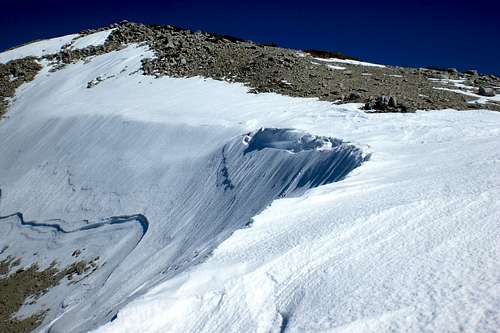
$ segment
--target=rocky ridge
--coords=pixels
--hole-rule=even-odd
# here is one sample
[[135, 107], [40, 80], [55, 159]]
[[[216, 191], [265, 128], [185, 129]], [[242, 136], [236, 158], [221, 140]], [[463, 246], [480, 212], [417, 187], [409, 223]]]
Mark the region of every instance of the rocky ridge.
[[[155, 52], [155, 58], [143, 60], [142, 69], [144, 75], [180, 77], [200, 76], [213, 79], [244, 83], [251, 88], [249, 92], [258, 93], [273, 92], [296, 97], [316, 97], [322, 100], [338, 103], [356, 102], [364, 104], [364, 109], [374, 112], [412, 112], [416, 110], [452, 109], [487, 109], [500, 111], [500, 102], [490, 101], [477, 105], [474, 101], [478, 99], [477, 93], [489, 97], [500, 92], [500, 78], [493, 75], [482, 75], [475, 71], [460, 72], [454, 69], [407, 68], [390, 66], [371, 66], [361, 63], [331, 62], [330, 56], [339, 56], [335, 53], [323, 52], [310, 53], [268, 45], [259, 44], [233, 37], [183, 29], [171, 26], [145, 25], [124, 21], [105, 28], [83, 31], [82, 36], [107, 29], [114, 29], [103, 45], [77, 49], [66, 47], [59, 53], [43, 57], [54, 63], [53, 70], [61, 68], [70, 63], [122, 48], [131, 43], [146, 44]], [[37, 70], [35, 60], [24, 59], [0, 66], [0, 97], [5, 111], [6, 97], [11, 97], [17, 86], [33, 77]], [[13, 66], [17, 68], [19, 62], [31, 70], [22, 81], [9, 81]], [[90, 88], [99, 82], [97, 77], [95, 82], [86, 85]]]

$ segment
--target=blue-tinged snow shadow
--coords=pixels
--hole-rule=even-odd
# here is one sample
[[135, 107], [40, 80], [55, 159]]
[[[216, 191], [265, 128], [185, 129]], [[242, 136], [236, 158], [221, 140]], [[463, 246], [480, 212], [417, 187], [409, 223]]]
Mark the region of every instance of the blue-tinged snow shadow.
[[280, 174], [284, 175], [288, 182], [279, 195], [283, 196], [292, 192], [302, 191], [312, 188], [341, 180], [347, 176], [351, 171], [369, 159], [369, 155], [363, 156], [362, 150], [353, 145], [346, 143], [340, 139], [321, 136], [315, 136], [300, 130], [275, 128], [262, 128], [244, 137], [243, 142], [247, 145], [243, 155], [260, 152], [267, 149], [272, 153], [281, 155], [281, 159], [286, 160], [286, 165], [281, 166]]

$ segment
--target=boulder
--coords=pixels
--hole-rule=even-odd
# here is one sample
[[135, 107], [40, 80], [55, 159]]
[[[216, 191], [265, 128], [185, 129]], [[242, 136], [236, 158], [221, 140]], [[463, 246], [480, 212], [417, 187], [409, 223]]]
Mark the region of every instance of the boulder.
[[485, 96], [490, 97], [495, 96], [495, 91], [493, 88], [485, 87], [481, 87], [483, 86], [479, 87], [479, 91], [478, 94], [482, 96]]
[[165, 48], [170, 49], [176, 48], [175, 47], [172, 37], [169, 34], [164, 40], [165, 44]]
[[392, 96], [391, 95], [388, 102], [388, 106], [394, 108], [396, 108], [398, 106], [397, 103], [396, 98]]
[[411, 112], [406, 105], [397, 102], [397, 100], [394, 96], [390, 96], [382, 95], [374, 99], [372, 98], [365, 104], [364, 109], [367, 110], [376, 110], [380, 112]]
[[361, 99], [361, 95], [359, 93], [355, 92], [351, 92], [347, 97], [347, 98], [343, 100], [348, 101], [357, 101], [357, 100]]
[[440, 79], [446, 80], [450, 79], [450, 74], [447, 72], [440, 72], [436, 74], [437, 78]]
[[385, 108], [388, 106], [389, 106], [389, 102], [390, 98], [391, 97], [383, 95], [377, 98], [377, 104], [382, 107]]

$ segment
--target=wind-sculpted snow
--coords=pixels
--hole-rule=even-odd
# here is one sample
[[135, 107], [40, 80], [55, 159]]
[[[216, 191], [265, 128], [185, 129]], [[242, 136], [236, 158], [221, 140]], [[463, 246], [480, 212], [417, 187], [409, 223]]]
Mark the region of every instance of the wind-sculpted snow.
[[[290, 193], [301, 192], [310, 188], [337, 181], [343, 178], [352, 170], [361, 164], [363, 160], [367, 160], [369, 156], [364, 157], [360, 149], [342, 142], [340, 139], [314, 136], [302, 131], [291, 129], [263, 128], [245, 137], [244, 142], [247, 146], [242, 155], [244, 155], [265, 150], [265, 156], [280, 155], [281, 159], [270, 157], [268, 173], [274, 174], [279, 179], [284, 185], [280, 192], [280, 196]], [[274, 171], [272, 161], [278, 160], [280, 171]]]
[[315, 149], [328, 149], [342, 144], [342, 140], [323, 137], [317, 137], [304, 132], [292, 129], [264, 128], [259, 130], [255, 133], [245, 138], [245, 142], [247, 142], [248, 146], [245, 153], [266, 148], [272, 148], [286, 150], [295, 153]]
[[[128, 135], [116, 135], [116, 140], [111, 139], [121, 119], [109, 120], [80, 118], [51, 121], [42, 126], [44, 134], [40, 137], [35, 129], [32, 140], [23, 135], [24, 142], [32, 142], [38, 137], [37, 147], [42, 150], [45, 162], [27, 173], [17, 166], [5, 167], [5, 175], [22, 172], [13, 184], [19, 185], [23, 180], [46, 184], [45, 195], [32, 200], [29, 209], [30, 216], [41, 213], [50, 201], [51, 214], [86, 217], [95, 217], [97, 206], [89, 205], [88, 200], [108, 202], [101, 213], [118, 214], [132, 210], [142, 214], [113, 217], [92, 223], [76, 224], [61, 220], [50, 220], [43, 222], [25, 222], [19, 214], [22, 227], [51, 230], [58, 234], [72, 234], [84, 236], [84, 232], [98, 232], [106, 226], [110, 233], [112, 229], [133, 221], [142, 230], [129, 254], [114, 262], [112, 271], [107, 272], [108, 277], [100, 284], [99, 291], [90, 292], [69, 310], [58, 311], [70, 291], [58, 291], [58, 303], [54, 301], [45, 326], [51, 332], [84, 331], [110, 320], [122, 306], [159, 282], [167, 280], [205, 260], [217, 246], [235, 231], [250, 224], [252, 218], [278, 198], [299, 195], [310, 188], [340, 180], [366, 159], [359, 148], [336, 139], [314, 136], [303, 131], [291, 129], [263, 128], [247, 134], [234, 136], [225, 143], [213, 144], [207, 153], [194, 153], [187, 150], [182, 155], [173, 153], [189, 144], [214, 139], [214, 128], [193, 128], [186, 126], [166, 127], [162, 125], [155, 130], [150, 124], [146, 131], [143, 123], [129, 122], [126, 129], [135, 135], [127, 140]], [[150, 156], [151, 142], [162, 143], [152, 151], [160, 158], [164, 153], [168, 162], [156, 166], [131, 163], [136, 159]], [[10, 192], [22, 193], [22, 189], [6, 187], [2, 209], [20, 204], [8, 196]], [[107, 160], [122, 157], [124, 152], [130, 159], [123, 168]], [[113, 252], [114, 244], [103, 238], [103, 246]], [[85, 143], [78, 151], [71, 152], [70, 147], [81, 144], [82, 137]], [[106, 152], [103, 159], [91, 158], [102, 151]], [[30, 196], [32, 191], [26, 191], [26, 196]], [[60, 184], [52, 190], [52, 184]], [[67, 207], [62, 212], [58, 207]]]
[[353, 146], [345, 144], [339, 139], [323, 137], [317, 137], [299, 130], [289, 129], [266, 128], [260, 130], [244, 139], [248, 146], [243, 153], [245, 154], [264, 149], [275, 149], [290, 152], [298, 155], [293, 155], [283, 159], [288, 170], [289, 179], [287, 178], [288, 185], [283, 189], [280, 195], [299, 189], [306, 190], [306, 189], [337, 181], [345, 177], [351, 170], [360, 165], [362, 161], [368, 159], [369, 155], [363, 157], [361, 151]]
[[38, 300], [32, 304], [26, 304], [20, 311], [19, 315], [25, 315], [47, 310], [47, 319], [52, 320], [65, 311], [66, 315], [58, 318], [58, 324], [64, 323], [66, 317], [83, 305], [90, 306], [99, 299], [97, 296], [112, 278], [116, 269], [139, 243], [147, 231], [148, 225], [147, 219], [142, 215], [112, 217], [96, 221], [76, 221], [72, 222], [60, 220], [36, 221], [26, 221], [21, 213], [17, 213], [7, 216], [0, 217], [0, 243], [4, 248], [1, 254], [2, 260], [9, 256], [21, 259], [20, 265], [25, 267], [35, 263], [42, 268], [47, 267], [54, 262], [61, 269], [78, 261], [87, 266], [82, 266], [79, 272], [70, 278], [63, 279], [60, 284], [49, 290]]
[[[210, 155], [197, 169], [205, 165], [209, 166], [208, 170], [195, 177], [179, 197], [190, 199], [180, 201], [170, 216], [169, 221], [183, 221], [183, 238], [186, 240], [178, 244], [176, 258], [184, 258], [186, 253], [192, 253], [201, 248], [208, 253], [217, 244], [236, 230], [248, 224], [252, 217], [269, 205], [276, 198], [293, 195], [297, 195], [310, 188], [331, 182], [343, 178], [353, 169], [361, 164], [364, 158], [360, 149], [337, 140], [338, 144], [333, 150], [306, 149], [291, 155], [287, 149], [277, 148], [274, 143], [278, 143], [292, 130], [263, 129], [254, 133], [257, 137], [262, 133], [276, 133], [274, 140], [268, 136], [268, 147], [263, 147], [259, 150], [248, 150], [252, 143], [253, 134], [250, 134], [250, 144], [247, 145], [248, 136], [239, 136]], [[294, 135], [298, 133], [307, 137], [307, 133], [296, 131]], [[296, 141], [298, 147], [301, 141]]]

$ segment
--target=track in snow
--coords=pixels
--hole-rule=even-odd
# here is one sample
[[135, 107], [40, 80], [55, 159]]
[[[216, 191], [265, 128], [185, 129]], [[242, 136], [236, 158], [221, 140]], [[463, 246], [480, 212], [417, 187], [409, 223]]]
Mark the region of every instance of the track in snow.
[[71, 229], [68, 229], [61, 224], [63, 221], [55, 219], [42, 222], [30, 221], [26, 221], [21, 213], [18, 212], [14, 214], [6, 216], [0, 216], [0, 221], [13, 218], [17, 218], [22, 226], [27, 226], [37, 228], [45, 228], [52, 229], [58, 233], [66, 234], [98, 228], [107, 225], [114, 225], [135, 222], [141, 226], [143, 231], [141, 238], [145, 235], [149, 226], [149, 222], [145, 216], [141, 214], [125, 216], [115, 216], [104, 219], [102, 221], [88, 224], [83, 226]]

